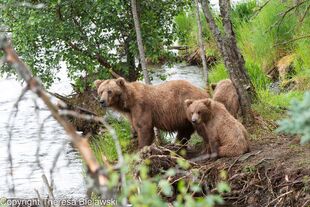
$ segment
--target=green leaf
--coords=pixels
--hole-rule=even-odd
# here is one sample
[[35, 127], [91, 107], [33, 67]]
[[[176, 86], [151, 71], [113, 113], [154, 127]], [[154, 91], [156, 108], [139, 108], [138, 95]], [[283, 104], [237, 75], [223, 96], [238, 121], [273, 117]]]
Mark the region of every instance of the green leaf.
[[160, 180], [158, 184], [159, 187], [165, 196], [172, 196], [172, 188], [170, 183], [166, 180]]

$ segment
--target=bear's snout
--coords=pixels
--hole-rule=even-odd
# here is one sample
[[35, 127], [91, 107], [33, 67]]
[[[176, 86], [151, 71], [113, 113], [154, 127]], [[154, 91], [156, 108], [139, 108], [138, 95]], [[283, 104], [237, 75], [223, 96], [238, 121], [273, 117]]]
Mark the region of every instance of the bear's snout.
[[195, 124], [197, 123], [197, 119], [196, 118], [192, 118], [192, 123]]
[[100, 103], [102, 107], [107, 107], [107, 102], [104, 100], [100, 100]]

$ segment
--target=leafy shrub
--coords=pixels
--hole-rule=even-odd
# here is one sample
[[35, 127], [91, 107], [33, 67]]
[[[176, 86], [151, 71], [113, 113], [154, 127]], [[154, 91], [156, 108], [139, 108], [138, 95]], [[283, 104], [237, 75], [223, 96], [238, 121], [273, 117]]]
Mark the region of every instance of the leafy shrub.
[[291, 134], [298, 134], [302, 136], [301, 139], [301, 144], [304, 144], [310, 141], [310, 92], [306, 92], [302, 101], [298, 101], [296, 100], [292, 101], [290, 109], [288, 113], [288, 118], [283, 120], [279, 121], [279, 128], [276, 130], [279, 132], [283, 132]]

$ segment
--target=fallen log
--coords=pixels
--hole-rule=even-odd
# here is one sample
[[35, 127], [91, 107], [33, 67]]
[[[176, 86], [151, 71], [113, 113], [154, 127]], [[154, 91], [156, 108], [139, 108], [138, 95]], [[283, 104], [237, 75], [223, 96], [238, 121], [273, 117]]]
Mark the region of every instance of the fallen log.
[[[71, 110], [76, 112], [82, 114], [97, 116], [101, 116], [105, 115], [105, 109], [102, 108], [99, 103], [95, 96], [96, 92], [94, 91], [86, 91], [82, 93], [73, 94], [69, 96], [63, 96], [57, 93], [49, 93], [61, 101], [66, 104], [58, 104], [59, 108], [62, 109]], [[66, 117], [68, 121], [69, 121], [75, 126], [78, 131], [82, 131], [83, 135], [90, 134], [98, 134], [104, 126], [99, 122], [91, 121], [83, 119], [80, 119], [76, 117], [71, 117], [67, 115]]]

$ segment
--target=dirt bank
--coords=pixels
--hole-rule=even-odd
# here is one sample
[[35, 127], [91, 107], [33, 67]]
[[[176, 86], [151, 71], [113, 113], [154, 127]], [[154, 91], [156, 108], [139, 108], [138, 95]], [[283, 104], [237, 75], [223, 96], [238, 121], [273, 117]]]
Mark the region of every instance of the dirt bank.
[[[231, 187], [231, 192], [223, 195], [227, 206], [293, 206], [304, 207], [310, 205], [310, 145], [300, 146], [298, 137], [294, 137], [275, 134], [274, 130], [276, 126], [274, 123], [262, 120], [261, 117], [257, 117], [257, 124], [247, 129], [251, 135], [251, 152], [238, 157], [230, 158], [223, 158], [215, 160], [205, 160], [199, 163], [191, 163], [190, 173], [186, 176], [181, 178], [186, 180], [199, 179], [205, 195], [216, 192], [216, 185], [221, 179], [219, 175], [222, 170], [226, 171], [228, 175], [227, 181]], [[176, 166], [176, 160], [171, 156], [169, 150], [174, 150], [178, 147], [171, 145], [167, 145], [166, 149], [153, 145], [142, 153], [141, 158], [150, 159], [151, 163], [150, 167], [152, 175], [158, 174], [163, 170]], [[171, 183], [182, 176], [178, 174], [171, 178]], [[193, 177], [195, 169], [199, 171], [199, 176]], [[174, 200], [177, 193], [176, 189], [174, 196], [167, 199], [170, 201]]]

